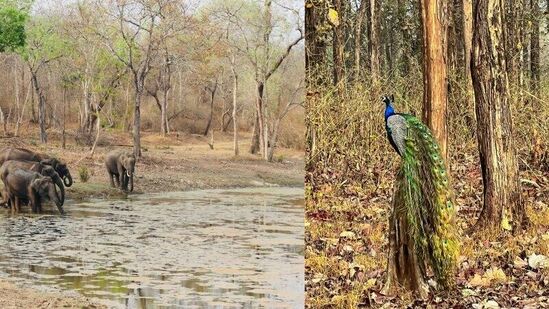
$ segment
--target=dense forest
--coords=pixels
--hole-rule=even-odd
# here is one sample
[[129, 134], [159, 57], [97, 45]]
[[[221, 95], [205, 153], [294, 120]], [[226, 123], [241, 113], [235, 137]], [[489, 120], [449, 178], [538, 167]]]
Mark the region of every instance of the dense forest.
[[[102, 140], [107, 132], [130, 132], [135, 155], [141, 156], [140, 131], [158, 132], [163, 135], [198, 134], [206, 136], [213, 146], [216, 131], [234, 135], [234, 154], [244, 152], [260, 153], [265, 160], [272, 160], [277, 145], [302, 149], [304, 77], [302, 8], [293, 1], [208, 1], [194, 2], [167, 0], [112, 1], [31, 1], [1, 0], [0, 67], [3, 72], [0, 91], [0, 119], [4, 136], [19, 136], [38, 128], [38, 132], [31, 137], [39, 144], [50, 143], [50, 136], [58, 136], [64, 148], [67, 139], [92, 147]], [[239, 149], [239, 132], [252, 140], [250, 149]]]
[[[306, 224], [306, 282], [307, 306], [312, 308], [326, 306], [349, 308], [361, 306], [420, 306], [485, 308], [539, 306], [546, 304], [546, 287], [549, 250], [549, 209], [547, 203], [549, 199], [549, 127], [546, 120], [549, 115], [549, 104], [546, 98], [549, 93], [549, 7], [546, 1], [461, 0], [457, 1], [386, 1], [306, 0], [305, 5], [307, 101]], [[419, 288], [405, 282], [395, 290], [386, 287], [389, 219], [391, 212], [396, 170], [401, 161], [387, 141], [381, 96], [393, 94], [396, 111], [414, 115], [428, 126], [437, 140], [448, 169], [451, 197], [457, 209], [457, 224], [461, 249], [457, 258], [456, 289], [437, 292], [423, 299], [414, 297]], [[431, 273], [424, 281], [433, 287]]]

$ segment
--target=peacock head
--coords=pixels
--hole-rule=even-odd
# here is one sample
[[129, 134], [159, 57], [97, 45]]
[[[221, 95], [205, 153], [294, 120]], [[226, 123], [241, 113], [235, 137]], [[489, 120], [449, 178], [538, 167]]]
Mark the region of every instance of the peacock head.
[[383, 96], [382, 98], [382, 102], [384, 102], [386, 107], [385, 108], [385, 119], [386, 119], [395, 113], [392, 103], [394, 102], [394, 96], [392, 95], [388, 96]]

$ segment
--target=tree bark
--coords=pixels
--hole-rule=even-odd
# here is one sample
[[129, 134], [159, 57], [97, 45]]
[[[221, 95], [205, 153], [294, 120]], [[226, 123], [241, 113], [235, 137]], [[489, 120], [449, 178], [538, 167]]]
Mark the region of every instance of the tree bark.
[[36, 94], [38, 98], [38, 112], [40, 132], [40, 143], [47, 143], [46, 120], [46, 101], [37, 79], [37, 73], [31, 69], [31, 78], [34, 89]]
[[504, 11], [503, 0], [474, 0], [474, 23], [472, 65], [472, 76], [475, 93], [475, 102], [477, 119], [478, 143], [484, 191], [484, 204], [476, 228], [488, 231], [500, 231], [502, 220], [506, 219], [512, 221], [515, 229], [519, 229], [526, 219], [524, 206], [521, 201], [517, 162], [515, 153], [509, 97], [509, 85], [505, 62], [504, 25]]
[[238, 80], [238, 75], [236, 71], [235, 57], [232, 54], [231, 59], [231, 70], [233, 77], [233, 87], [232, 100], [233, 106], [232, 110], [233, 130], [233, 141], [234, 155], [237, 156], [239, 155], [238, 136], [237, 112], [237, 102]]
[[140, 113], [140, 108], [144, 87], [145, 77], [140, 74], [134, 76], [135, 82], [134, 114], [133, 129], [133, 151], [136, 158], [140, 158], [142, 154], [141, 150], [140, 135], [140, 126], [141, 122]]
[[326, 10], [324, 6], [316, 1], [311, 1], [307, 0], [305, 6], [305, 34], [306, 38], [305, 43], [305, 57], [306, 77], [308, 82], [308, 86], [312, 88], [325, 83], [325, 75], [324, 66], [326, 54], [326, 44], [322, 36], [323, 34], [320, 26], [322, 21], [325, 20]]
[[332, 24], [333, 30], [333, 66], [334, 71], [333, 74], [334, 85], [340, 90], [340, 95], [344, 85], [345, 71], [345, 59], [344, 55], [345, 51], [345, 20], [344, 16], [345, 11], [344, 0], [333, 0], [333, 5], [339, 16], [339, 22], [336, 24]]
[[259, 130], [257, 111], [256, 109], [252, 134], [251, 143], [249, 151], [252, 154], [256, 154], [259, 150], [260, 147]]
[[379, 83], [380, 71], [380, 18], [379, 20], [380, 9], [379, 0], [365, 0], [369, 1], [368, 16], [369, 23], [368, 32], [368, 38], [369, 64], [372, 84], [376, 85]]
[[354, 50], [354, 77], [355, 81], [359, 81], [361, 78], [361, 74], [362, 70], [361, 65], [362, 38], [363, 23], [365, 18], [368, 6], [366, 2], [370, 0], [361, 0], [360, 5], [358, 9], [355, 23], [355, 27]]
[[424, 89], [423, 102], [423, 120], [432, 131], [439, 144], [443, 156], [447, 163], [447, 77], [446, 62], [447, 46], [445, 16], [446, 9], [444, 0], [422, 0], [422, 5], [421, 9], [422, 13], [423, 37], [423, 57], [424, 61], [423, 68]]
[[539, 0], [530, 0], [532, 21], [532, 30], [530, 36], [530, 70], [531, 74], [530, 79], [530, 84], [531, 92], [535, 97], [533, 101], [538, 101], [540, 97], [540, 25], [539, 21], [541, 17], [540, 15]]

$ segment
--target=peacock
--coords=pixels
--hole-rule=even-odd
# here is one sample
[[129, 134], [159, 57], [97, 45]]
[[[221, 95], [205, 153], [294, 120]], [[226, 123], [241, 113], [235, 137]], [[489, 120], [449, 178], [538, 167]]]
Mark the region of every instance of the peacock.
[[393, 107], [394, 96], [385, 96], [381, 99], [385, 104], [385, 120], [387, 136], [391, 145], [401, 158], [401, 166], [397, 177], [395, 197], [395, 212], [402, 217], [406, 225], [409, 241], [414, 248], [423, 273], [428, 264], [431, 268], [438, 283], [443, 287], [450, 287], [453, 283], [459, 244], [457, 238], [455, 222], [455, 209], [451, 200], [447, 174], [444, 162], [437, 143], [430, 130], [417, 118], [408, 114], [396, 113]]

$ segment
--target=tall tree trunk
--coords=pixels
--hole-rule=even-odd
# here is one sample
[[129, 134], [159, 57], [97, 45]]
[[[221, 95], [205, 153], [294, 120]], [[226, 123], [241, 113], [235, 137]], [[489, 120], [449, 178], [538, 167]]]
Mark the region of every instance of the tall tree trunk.
[[362, 38], [363, 23], [366, 13], [368, 6], [366, 2], [370, 0], [361, 0], [357, 13], [355, 24], [354, 60], [354, 78], [357, 83], [360, 80], [362, 71], [361, 64]]
[[[474, 97], [471, 73], [471, 64], [472, 42], [473, 23], [472, 6], [472, 0], [462, 0], [463, 28], [462, 34], [463, 32], [464, 62], [465, 101], [462, 107], [465, 111], [465, 120], [467, 124], [473, 124], [473, 95]], [[470, 128], [473, 127], [469, 125], [466, 127]], [[474, 129], [471, 129], [471, 133], [473, 133]]]
[[504, 36], [503, 32], [504, 20], [504, 0], [474, 0], [474, 23], [472, 65], [472, 75], [475, 94], [475, 100], [477, 120], [478, 142], [484, 190], [484, 205], [477, 223], [477, 229], [484, 229], [488, 231], [500, 231], [502, 220], [507, 219], [513, 222], [514, 228], [518, 229], [526, 218], [524, 206], [521, 202], [517, 160], [516, 160], [512, 128], [512, 121], [509, 100], [509, 84], [506, 70]]
[[380, 71], [380, 9], [379, 0], [364, 0], [369, 1], [368, 14], [369, 25], [368, 30], [368, 40], [369, 62], [370, 71], [372, 83], [375, 87], [379, 83]]
[[530, 70], [531, 74], [530, 81], [532, 94], [535, 96], [534, 101], [538, 101], [540, 97], [540, 25], [539, 21], [541, 17], [540, 15], [539, 0], [530, 0], [531, 9], [532, 25], [532, 29], [530, 39]]
[[313, 89], [318, 85], [324, 84], [326, 76], [324, 62], [326, 55], [326, 43], [323, 37], [320, 27], [321, 23], [325, 20], [326, 10], [324, 4], [316, 1], [306, 1], [305, 8], [305, 57], [306, 75], [308, 88]]
[[235, 58], [233, 54], [231, 57], [231, 69], [233, 77], [233, 83], [232, 100], [233, 106], [232, 110], [233, 130], [233, 141], [234, 155], [237, 156], [239, 155], [238, 136], [237, 112], [237, 102], [238, 80], [238, 75], [236, 71]]
[[443, 157], [447, 160], [447, 72], [446, 67], [447, 41], [446, 37], [447, 33], [445, 22], [445, 1], [441, 0], [422, 0], [422, 5], [421, 9], [422, 13], [423, 37], [423, 57], [424, 61], [423, 70], [424, 87], [423, 106], [423, 119], [432, 131], [440, 146]]
[[345, 70], [345, 59], [344, 55], [345, 51], [345, 18], [344, 20], [345, 11], [344, 0], [333, 0], [333, 4], [334, 8], [339, 15], [338, 22], [332, 25], [333, 29], [333, 63], [334, 61], [333, 68], [334, 69], [333, 76], [334, 84], [339, 88], [340, 94], [344, 86]]
[[210, 113], [209, 117], [208, 122], [203, 135], [206, 136], [210, 130], [210, 129], [213, 119], [214, 104], [215, 94], [218, 86], [217, 79], [214, 86], [212, 89], [207, 88], [209, 91], [210, 89]]
[[40, 88], [37, 77], [37, 73], [31, 69], [31, 76], [32, 82], [36, 95], [38, 98], [38, 112], [40, 132], [40, 143], [47, 143], [46, 122], [46, 101], [41, 88]]
[[144, 76], [138, 75], [134, 76], [135, 80], [135, 87], [134, 110], [133, 133], [133, 151], [136, 158], [140, 158], [142, 154], [141, 150], [140, 135], [140, 123], [141, 125], [140, 108], [141, 102], [144, 89]]
[[256, 109], [255, 115], [253, 128], [250, 148], [249, 151], [251, 154], [255, 154], [259, 151], [260, 147], [260, 141], [259, 134], [260, 136], [259, 129], [259, 123], [257, 111]]

